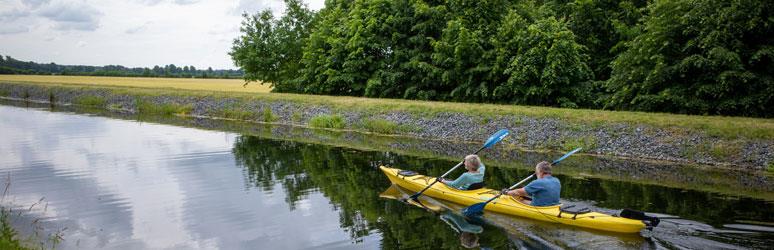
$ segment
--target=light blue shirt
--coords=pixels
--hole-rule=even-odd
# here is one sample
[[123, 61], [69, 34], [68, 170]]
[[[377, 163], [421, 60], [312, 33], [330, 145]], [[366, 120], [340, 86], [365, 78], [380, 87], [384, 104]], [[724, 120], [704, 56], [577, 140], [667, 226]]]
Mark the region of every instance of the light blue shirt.
[[530, 182], [524, 189], [526, 193], [530, 195], [532, 199], [531, 206], [547, 206], [558, 205], [560, 196], [561, 186], [560, 180], [550, 175], [543, 178]]
[[463, 190], [467, 190], [470, 185], [475, 183], [484, 182], [484, 177], [485, 167], [482, 163], [479, 168], [477, 173], [465, 172], [459, 177], [453, 181], [446, 184], [457, 189]]

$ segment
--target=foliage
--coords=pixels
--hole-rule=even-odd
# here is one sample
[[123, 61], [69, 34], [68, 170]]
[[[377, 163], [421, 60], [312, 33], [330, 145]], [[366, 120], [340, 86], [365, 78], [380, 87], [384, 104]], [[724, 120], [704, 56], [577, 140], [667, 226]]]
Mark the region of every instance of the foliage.
[[4, 59], [0, 55], [0, 74], [35, 75], [62, 75], [85, 76], [137, 77], [154, 77], [177, 78], [242, 78], [244, 73], [240, 70], [213, 70], [212, 68], [202, 69], [197, 69], [193, 66], [187, 66], [179, 67], [173, 64], [159, 66], [157, 65], [152, 68], [144, 67], [140, 67], [130, 68], [119, 65], [91, 66], [77, 65], [60, 65], [53, 63], [46, 64], [31, 62], [24, 62], [8, 56]]
[[721, 1], [703, 0], [697, 1], [679, 0], [675, 1], [656, 1], [648, 6], [648, 15], [644, 21], [644, 31], [628, 44], [628, 49], [619, 55], [612, 64], [614, 73], [608, 82], [608, 88], [613, 94], [606, 104], [610, 108], [619, 109], [701, 114], [738, 115], [768, 117], [774, 117], [769, 109], [774, 106], [774, 46], [774, 19], [771, 15], [774, 4], [770, 1], [743, 0], [737, 1]]
[[279, 117], [277, 117], [273, 114], [271, 108], [269, 107], [265, 107], [262, 114], [263, 118], [263, 121], [266, 122], [273, 122], [279, 119]]
[[[495, 96], [505, 99], [514, 100], [515, 103], [569, 107], [589, 106], [590, 98], [587, 85], [593, 74], [586, 63], [587, 57], [580, 52], [584, 49], [575, 42], [575, 38], [572, 32], [567, 28], [565, 23], [559, 21], [552, 17], [537, 21], [523, 29], [520, 22], [516, 21], [516, 31], [511, 31], [506, 27], [500, 31], [515, 34], [516, 55], [511, 58], [504, 71], [508, 81], [495, 89]], [[518, 14], [508, 16], [518, 18]]]
[[4, 207], [0, 207], [0, 249], [29, 249], [22, 245], [22, 242], [17, 238], [18, 233], [11, 225], [9, 219], [10, 211]]
[[244, 21], [240, 30], [244, 35], [234, 40], [232, 50], [229, 54], [236, 65], [245, 71], [244, 80], [249, 81], [258, 81], [270, 84], [278, 91], [285, 92], [293, 92], [298, 88], [293, 86], [291, 79], [297, 75], [300, 69], [301, 49], [313, 26], [314, 12], [308, 10], [300, 0], [285, 0], [286, 10], [285, 15], [276, 20], [269, 8], [255, 15], [243, 14]]
[[772, 117], [764, 108], [772, 105], [772, 33], [771, 2], [761, 0], [718, 1], [704, 0], [697, 1], [591, 0], [555, 1], [456, 0], [444, 1], [415, 0], [327, 1], [324, 8], [315, 13], [294, 1], [288, 0], [288, 14], [276, 20], [269, 11], [245, 17], [241, 37], [237, 39], [231, 53], [235, 63], [246, 71], [246, 80], [270, 81], [276, 92], [284, 92], [450, 101], [522, 104], [578, 108], [608, 108], [620, 110], [639, 110], [697, 114], [712, 114]]
[[367, 130], [371, 132], [379, 133], [384, 134], [392, 134], [398, 131], [399, 125], [394, 122], [388, 120], [382, 119], [364, 119], [360, 125]]
[[311, 118], [308, 124], [312, 127], [325, 128], [332, 128], [337, 129], [344, 128], [346, 124], [342, 116], [338, 115], [321, 115]]

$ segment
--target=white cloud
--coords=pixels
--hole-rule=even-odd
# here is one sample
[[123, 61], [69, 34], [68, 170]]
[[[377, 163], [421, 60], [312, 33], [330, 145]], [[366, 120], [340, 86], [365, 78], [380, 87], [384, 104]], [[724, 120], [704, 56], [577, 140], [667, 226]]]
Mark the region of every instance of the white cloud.
[[0, 35], [5, 34], [10, 34], [23, 33], [29, 31], [29, 28], [22, 26], [14, 25], [12, 26], [0, 25]]
[[149, 21], [147, 22], [146, 22], [141, 25], [127, 29], [125, 31], [126, 34], [134, 34], [145, 30], [154, 22]]
[[185, 5], [194, 4], [200, 2], [200, 0], [174, 0], [175, 5], [176, 4]]
[[[53, 62], [60, 64], [95, 65], [117, 64], [132, 67], [151, 67], [155, 65], [193, 65], [199, 68], [235, 68], [228, 54], [233, 41], [239, 34], [239, 27], [242, 20], [241, 13], [246, 12], [252, 14], [264, 9], [270, 9], [279, 16], [285, 7], [282, 0], [25, 0], [0, 0], [0, 54], [8, 55], [24, 61]], [[311, 9], [321, 9], [324, 0], [305, 1]]]
[[93, 31], [99, 27], [99, 17], [103, 14], [95, 8], [82, 2], [73, 2], [57, 1], [43, 6], [36, 12], [41, 16], [46, 18], [56, 23], [55, 27], [60, 30], [76, 30]]

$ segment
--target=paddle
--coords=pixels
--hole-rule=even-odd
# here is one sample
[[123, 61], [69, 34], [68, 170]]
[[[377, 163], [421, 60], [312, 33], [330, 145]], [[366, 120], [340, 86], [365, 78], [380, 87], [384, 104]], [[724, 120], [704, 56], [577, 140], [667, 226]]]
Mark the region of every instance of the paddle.
[[[485, 202], [479, 203], [474, 204], [466, 208], [462, 211], [464, 215], [470, 217], [482, 214], [486, 205], [492, 201], [498, 198], [506, 192], [511, 190], [515, 188], [532, 178], [535, 174], [533, 174], [526, 178], [520, 181], [507, 189], [502, 191], [497, 195], [491, 198]], [[581, 150], [583, 148], [576, 148], [576, 149], [564, 155], [558, 159], [552, 162], [552, 166], [557, 164], [571, 155]]]
[[[507, 129], [502, 129], [491, 135], [480, 149], [479, 149], [473, 154], [477, 154], [484, 149], [488, 148], [500, 141], [510, 133]], [[424, 192], [432, 186], [439, 181], [439, 179], [443, 178], [452, 172], [456, 169], [464, 164], [464, 160], [459, 163], [451, 169], [438, 178], [434, 179], [436, 180], [420, 191], [410, 196], [411, 199], [416, 200], [420, 197], [423, 192]]]

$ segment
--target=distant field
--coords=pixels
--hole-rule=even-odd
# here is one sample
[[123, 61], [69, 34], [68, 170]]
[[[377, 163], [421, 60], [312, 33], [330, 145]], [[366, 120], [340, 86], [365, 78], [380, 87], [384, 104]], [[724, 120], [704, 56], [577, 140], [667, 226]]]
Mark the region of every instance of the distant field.
[[181, 78], [149, 78], [127, 77], [107, 77], [85, 76], [56, 76], [34, 75], [0, 75], [0, 81], [11, 82], [51, 83], [103, 86], [113, 86], [143, 88], [157, 88], [174, 89], [233, 92], [260, 93], [266, 93], [271, 90], [270, 86], [253, 83], [243, 87], [244, 81], [240, 79], [203, 79]]

